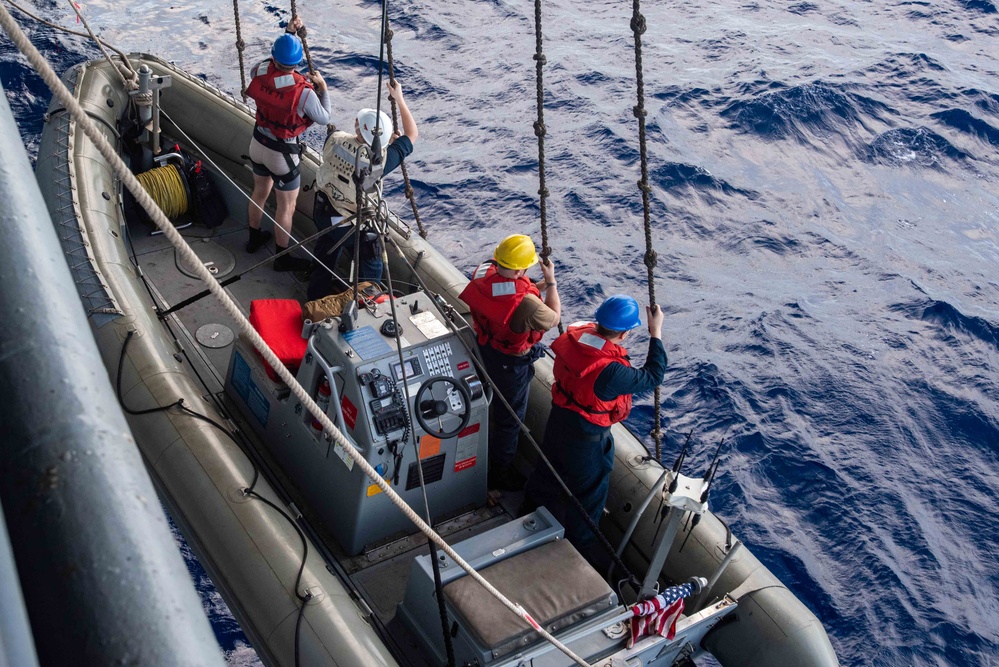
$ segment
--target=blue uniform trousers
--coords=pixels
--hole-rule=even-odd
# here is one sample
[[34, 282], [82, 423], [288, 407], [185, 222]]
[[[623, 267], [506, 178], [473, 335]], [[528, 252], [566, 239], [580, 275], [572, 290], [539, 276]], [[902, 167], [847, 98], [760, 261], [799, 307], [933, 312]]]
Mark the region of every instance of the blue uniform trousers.
[[[536, 344], [527, 354], [520, 356], [513, 356], [501, 353], [487, 344], [479, 346], [485, 368], [493, 382], [493, 387], [505, 397], [522, 422], [525, 418], [529, 395], [530, 385], [535, 373], [533, 364], [543, 353], [544, 349], [541, 344]], [[497, 397], [493, 399], [491, 414], [491, 431], [489, 439], [489, 458], [490, 470], [504, 470], [510, 467], [515, 457], [519, 440], [520, 429], [517, 421]]]
[[[542, 449], [572, 493], [580, 502], [587, 513], [598, 527], [607, 501], [611, 473], [614, 462], [614, 443], [610, 428], [593, 425], [571, 410], [553, 406], [546, 428]], [[557, 481], [544, 463], [539, 460], [526, 486], [526, 503], [528, 507], [543, 505], [550, 510], [566, 529], [566, 536], [577, 548], [591, 545], [597, 539], [575, 507], [564, 495]]]

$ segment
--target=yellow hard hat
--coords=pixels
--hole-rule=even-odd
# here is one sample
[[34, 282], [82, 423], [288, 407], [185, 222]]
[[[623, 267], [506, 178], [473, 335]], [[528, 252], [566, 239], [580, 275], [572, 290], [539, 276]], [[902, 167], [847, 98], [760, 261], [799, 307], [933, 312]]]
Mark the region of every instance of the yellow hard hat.
[[494, 260], [501, 266], [508, 269], [517, 270], [526, 269], [539, 262], [534, 243], [530, 237], [522, 234], [513, 234], [502, 240], [497, 246], [494, 252]]

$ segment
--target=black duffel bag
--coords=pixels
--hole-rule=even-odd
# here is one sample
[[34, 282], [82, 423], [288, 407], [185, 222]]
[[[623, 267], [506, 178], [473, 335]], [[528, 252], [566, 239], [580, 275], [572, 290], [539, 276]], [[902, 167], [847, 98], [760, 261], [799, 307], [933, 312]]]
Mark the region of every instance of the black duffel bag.
[[195, 221], [210, 228], [215, 228], [222, 224], [228, 215], [227, 207], [223, 198], [211, 178], [203, 167], [201, 160], [192, 160], [189, 156], [185, 156], [187, 166], [186, 173], [191, 196], [191, 203], [192, 215]]

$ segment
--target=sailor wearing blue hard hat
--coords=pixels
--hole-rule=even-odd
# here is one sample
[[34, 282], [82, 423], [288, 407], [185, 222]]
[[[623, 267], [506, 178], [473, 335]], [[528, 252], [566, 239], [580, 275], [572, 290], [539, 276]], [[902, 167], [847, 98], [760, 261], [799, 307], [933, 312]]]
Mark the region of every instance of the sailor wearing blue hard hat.
[[[249, 149], [249, 155], [254, 176], [254, 188], [248, 210], [249, 234], [246, 251], [252, 254], [266, 243], [271, 234], [260, 229], [265, 204], [273, 187], [277, 201], [275, 237], [276, 250], [280, 252], [288, 247], [294, 210], [300, 187], [299, 162], [304, 146], [298, 137], [313, 123], [329, 125], [331, 109], [327, 85], [318, 72], [312, 72], [306, 77], [294, 70], [303, 60], [303, 43], [296, 33], [304, 27], [299, 17], [293, 17], [283, 34], [273, 42], [270, 59], [261, 62], [251, 70], [251, 81], [245, 93], [256, 101], [256, 121]], [[283, 255], [274, 260], [273, 269], [280, 271], [295, 271], [309, 269], [309, 260]]]
[[[595, 312], [595, 322], [573, 323], [550, 346], [556, 354], [552, 392], [552, 409], [547, 423], [542, 449], [575, 497], [579, 500], [597, 526], [606, 503], [614, 457], [614, 444], [610, 426], [625, 419], [631, 411], [633, 394], [651, 391], [663, 381], [667, 360], [661, 337], [663, 314], [659, 307], [646, 307], [650, 339], [647, 360], [642, 368], [632, 368], [627, 352], [620, 344], [641, 322], [639, 304], [628, 295], [614, 295], [605, 300]], [[585, 554], [597, 538], [574, 508], [568, 509], [559, 486], [547, 466], [539, 462], [526, 487], [525, 510], [545, 504], [564, 524], [567, 537]]]

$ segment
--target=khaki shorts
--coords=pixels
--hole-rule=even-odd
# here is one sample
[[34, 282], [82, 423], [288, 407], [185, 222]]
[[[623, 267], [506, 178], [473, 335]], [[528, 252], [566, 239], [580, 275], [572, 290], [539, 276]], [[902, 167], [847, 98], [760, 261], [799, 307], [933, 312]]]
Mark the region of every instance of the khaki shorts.
[[260, 176], [270, 176], [275, 182], [275, 189], [283, 191], [290, 191], [298, 189], [301, 183], [301, 177], [297, 176], [289, 182], [282, 182], [281, 177], [288, 174], [291, 170], [288, 162], [289, 158], [293, 164], [298, 165], [300, 161], [299, 155], [293, 154], [289, 155], [276, 151], [265, 146], [255, 139], [251, 139], [249, 154], [253, 173]]

